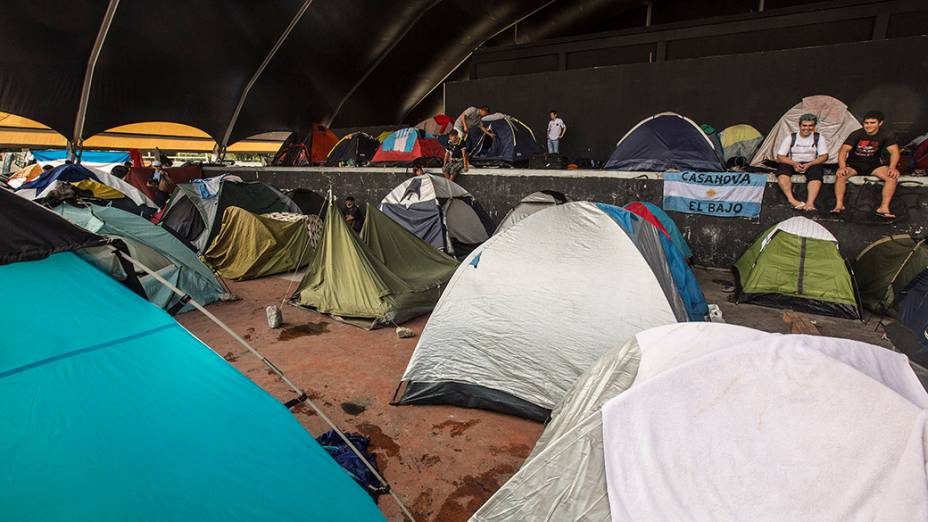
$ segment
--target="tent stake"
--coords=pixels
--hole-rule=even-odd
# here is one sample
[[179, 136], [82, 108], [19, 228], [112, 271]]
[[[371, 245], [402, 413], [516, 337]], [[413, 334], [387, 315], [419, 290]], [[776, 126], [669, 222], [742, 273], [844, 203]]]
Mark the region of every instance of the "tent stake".
[[[298, 395], [298, 399], [307, 404], [318, 414], [321, 419], [333, 429], [342, 440], [363, 463], [379, 482], [389, 495], [394, 499], [405, 516], [412, 522], [416, 522], [412, 514], [393, 490], [388, 483], [357, 448], [322, 410], [309, 398], [307, 393], [290, 380], [280, 369], [233, 330], [194, 299], [190, 299], [189, 303], [220, 327], [241, 345], [254, 355], [273, 372]], [[186, 294], [151, 269], [129, 255], [114, 249], [117, 256], [121, 257], [128, 261], [151, 276], [164, 286], [183, 298]]]

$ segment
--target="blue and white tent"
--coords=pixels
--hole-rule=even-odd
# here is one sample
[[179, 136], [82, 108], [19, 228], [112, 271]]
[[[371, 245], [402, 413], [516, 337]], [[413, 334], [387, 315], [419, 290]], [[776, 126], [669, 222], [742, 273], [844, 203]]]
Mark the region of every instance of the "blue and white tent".
[[496, 225], [471, 194], [459, 185], [441, 176], [425, 174], [407, 179], [393, 190], [382, 200], [379, 209], [410, 232], [434, 247], [456, 257], [463, 257], [489, 238]]
[[656, 227], [620, 207], [586, 202], [573, 202], [546, 208], [501, 231], [471, 253], [454, 274], [430, 318], [404, 374], [399, 400], [400, 404], [428, 404], [443, 403], [482, 408], [543, 421], [582, 372], [622, 339], [654, 326], [703, 319], [708, 308], [694, 276], [677, 249]]
[[[85, 166], [95, 168], [108, 173], [117, 165], [121, 165], [130, 160], [130, 156], [128, 152], [115, 151], [97, 151], [85, 150], [80, 153], [80, 163]], [[50, 149], [48, 150], [32, 150], [31, 152], [36, 162], [44, 166], [49, 165], [56, 167], [64, 164], [68, 158], [68, 152], [63, 149]]]
[[605, 169], [631, 171], [654, 171], [661, 172], [669, 170], [725, 172], [725, 168], [712, 142], [695, 122], [681, 115], [671, 112], [665, 112], [644, 119], [634, 127], [618, 142], [615, 150], [606, 164]]
[[[109, 248], [105, 239], [80, 229], [42, 208], [0, 189], [0, 306], [16, 324], [6, 330], [0, 351], [0, 490], [3, 520], [140, 521], [385, 520], [373, 501], [309, 434], [280, 402], [257, 386], [168, 316], [75, 254], [83, 248]], [[35, 223], [27, 232], [16, 223]]]

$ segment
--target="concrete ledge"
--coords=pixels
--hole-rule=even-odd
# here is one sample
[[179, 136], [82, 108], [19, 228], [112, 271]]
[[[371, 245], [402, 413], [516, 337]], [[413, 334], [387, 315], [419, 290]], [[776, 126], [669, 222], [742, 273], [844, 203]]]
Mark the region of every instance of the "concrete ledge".
[[[615, 179], [644, 179], [663, 180], [664, 172], [618, 171], [595, 169], [553, 169], [473, 168], [462, 176], [554, 177], [562, 177], [570, 179], [600, 178]], [[207, 167], [203, 169], [213, 175], [224, 173], [272, 171], [277, 172], [295, 172], [375, 174], [391, 173], [409, 175], [412, 168], [385, 167], [217, 167]], [[898, 181], [921, 186], [928, 186], [928, 177], [901, 176]], [[855, 176], [850, 179], [850, 184], [861, 185], [868, 183], [880, 183], [879, 177], [871, 176]], [[796, 175], [791, 179], [795, 183], [805, 183], [805, 177]], [[826, 175], [823, 179], [825, 183], [834, 183], [835, 175]], [[770, 172], [767, 183], [776, 183], [776, 176]], [[426, 172], [441, 173], [439, 168], [427, 168]]]
[[[826, 212], [802, 213], [794, 211], [776, 185], [774, 177], [770, 174], [764, 196], [762, 215], [756, 220], [678, 213], [670, 213], [691, 246], [698, 264], [714, 267], [730, 267], [744, 251], [764, 230], [787, 218], [800, 215], [814, 219], [831, 231], [838, 239], [844, 254], [852, 259], [869, 243], [885, 235], [908, 233], [918, 235], [928, 234], [928, 177], [903, 177], [891, 206], [899, 218], [890, 223], [874, 215], [882, 188], [882, 182], [872, 177], [852, 177], [846, 196], [847, 211], [839, 217]], [[629, 172], [594, 170], [474, 169], [458, 178], [458, 183], [471, 192], [497, 222], [524, 196], [534, 191], [546, 189], [561, 191], [574, 201], [594, 201], [618, 205], [641, 199], [661, 206], [663, 194], [663, 174], [655, 172]], [[282, 189], [305, 188], [320, 191], [333, 190], [337, 197], [352, 195], [361, 203], [378, 204], [385, 195], [410, 175], [410, 168], [338, 168], [316, 167], [308, 168], [248, 167], [234, 168], [208, 167], [208, 176], [230, 172], [243, 178], [265, 181]], [[826, 178], [817, 204], [820, 209], [829, 210], [834, 203], [833, 176]], [[796, 176], [794, 189], [799, 198], [805, 197], [804, 176]]]

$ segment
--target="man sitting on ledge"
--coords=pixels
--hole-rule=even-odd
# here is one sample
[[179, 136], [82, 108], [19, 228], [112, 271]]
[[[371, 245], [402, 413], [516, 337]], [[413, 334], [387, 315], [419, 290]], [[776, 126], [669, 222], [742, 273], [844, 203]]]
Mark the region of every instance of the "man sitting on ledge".
[[[837, 215], [844, 211], [844, 198], [848, 179], [853, 175], [875, 176], [883, 181], [882, 200], [875, 214], [888, 220], [897, 218], [890, 210], [890, 203], [895, 191], [899, 174], [897, 167], [900, 157], [900, 151], [895, 137], [889, 133], [881, 131], [885, 118], [881, 111], [871, 111], [864, 115], [863, 127], [850, 134], [840, 149], [838, 160], [839, 164], [835, 182], [836, 205], [831, 212]], [[890, 157], [887, 165], [883, 165], [883, 156], [887, 151]]]
[[[824, 173], [823, 164], [828, 160], [828, 145], [824, 137], [816, 132], [817, 118], [814, 114], [802, 114], [799, 120], [799, 132], [785, 137], [777, 150], [778, 168], [776, 172], [779, 186], [794, 210], [816, 211], [814, 203], [821, 188]], [[807, 197], [805, 203], [798, 200], [793, 196], [791, 177], [798, 174], [805, 175], [807, 184]]]

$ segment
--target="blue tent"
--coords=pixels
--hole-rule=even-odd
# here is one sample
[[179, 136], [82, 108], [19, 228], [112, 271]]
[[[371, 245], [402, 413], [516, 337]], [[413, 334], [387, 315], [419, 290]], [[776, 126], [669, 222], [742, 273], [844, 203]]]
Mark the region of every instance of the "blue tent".
[[669, 112], [655, 115], [645, 119], [633, 128], [619, 141], [615, 150], [605, 166], [609, 170], [642, 171], [655, 171], [660, 172], [669, 170], [725, 172], [725, 168], [711, 142], [698, 125], [691, 120], [678, 114]]
[[42, 193], [53, 181], [74, 182], [88, 179], [99, 182], [102, 182], [95, 173], [85, 167], [78, 164], [63, 164], [44, 172], [36, 178], [29, 182], [22, 185], [19, 189], [35, 189], [36, 194]]
[[911, 359], [922, 366], [928, 366], [928, 268], [913, 279], [901, 293], [897, 303], [898, 311], [896, 321], [886, 327], [886, 331], [896, 348], [905, 353]]
[[471, 152], [471, 162], [477, 165], [501, 165], [510, 166], [516, 163], [525, 162], [535, 155], [543, 152], [540, 146], [536, 143], [534, 135], [529, 127], [514, 117], [500, 113], [496, 113], [482, 118], [483, 125], [494, 134], [494, 138], [485, 135], [477, 129], [470, 132], [468, 145]]
[[[0, 344], [0, 492], [0, 518], [5, 520], [140, 521], [316, 520], [363, 521], [385, 519], [370, 498], [325, 452], [282, 405], [185, 330], [168, 315], [77, 256], [73, 250], [107, 242], [22, 199], [29, 207], [10, 205], [0, 207], [0, 307], [14, 319]], [[36, 223], [29, 236], [17, 233], [17, 223]], [[12, 215], [11, 207], [30, 213], [33, 207], [40, 216]]]
[[[128, 152], [112, 151], [95, 151], [85, 150], [80, 153], [81, 162], [87, 163], [106, 164], [123, 163], [130, 160], [130, 156]], [[36, 161], [40, 163], [55, 161], [59, 161], [68, 159], [68, 152], [63, 149], [51, 149], [47, 150], [32, 150], [31, 152]]]
[[[666, 263], [672, 277], [673, 283], [685, 306], [690, 321], [703, 321], [708, 312], [708, 307], [703, 293], [694, 273], [688, 264], [683, 254], [666, 235], [658, 232], [661, 244], [661, 257]], [[607, 214], [617, 223], [635, 240], [635, 228], [643, 226], [654, 227], [639, 216], [625, 209], [611, 205], [596, 202], [597, 207]], [[649, 263], [659, 262], [660, 258], [642, 250], [642, 253]], [[636, 243], [641, 251], [641, 246]]]

